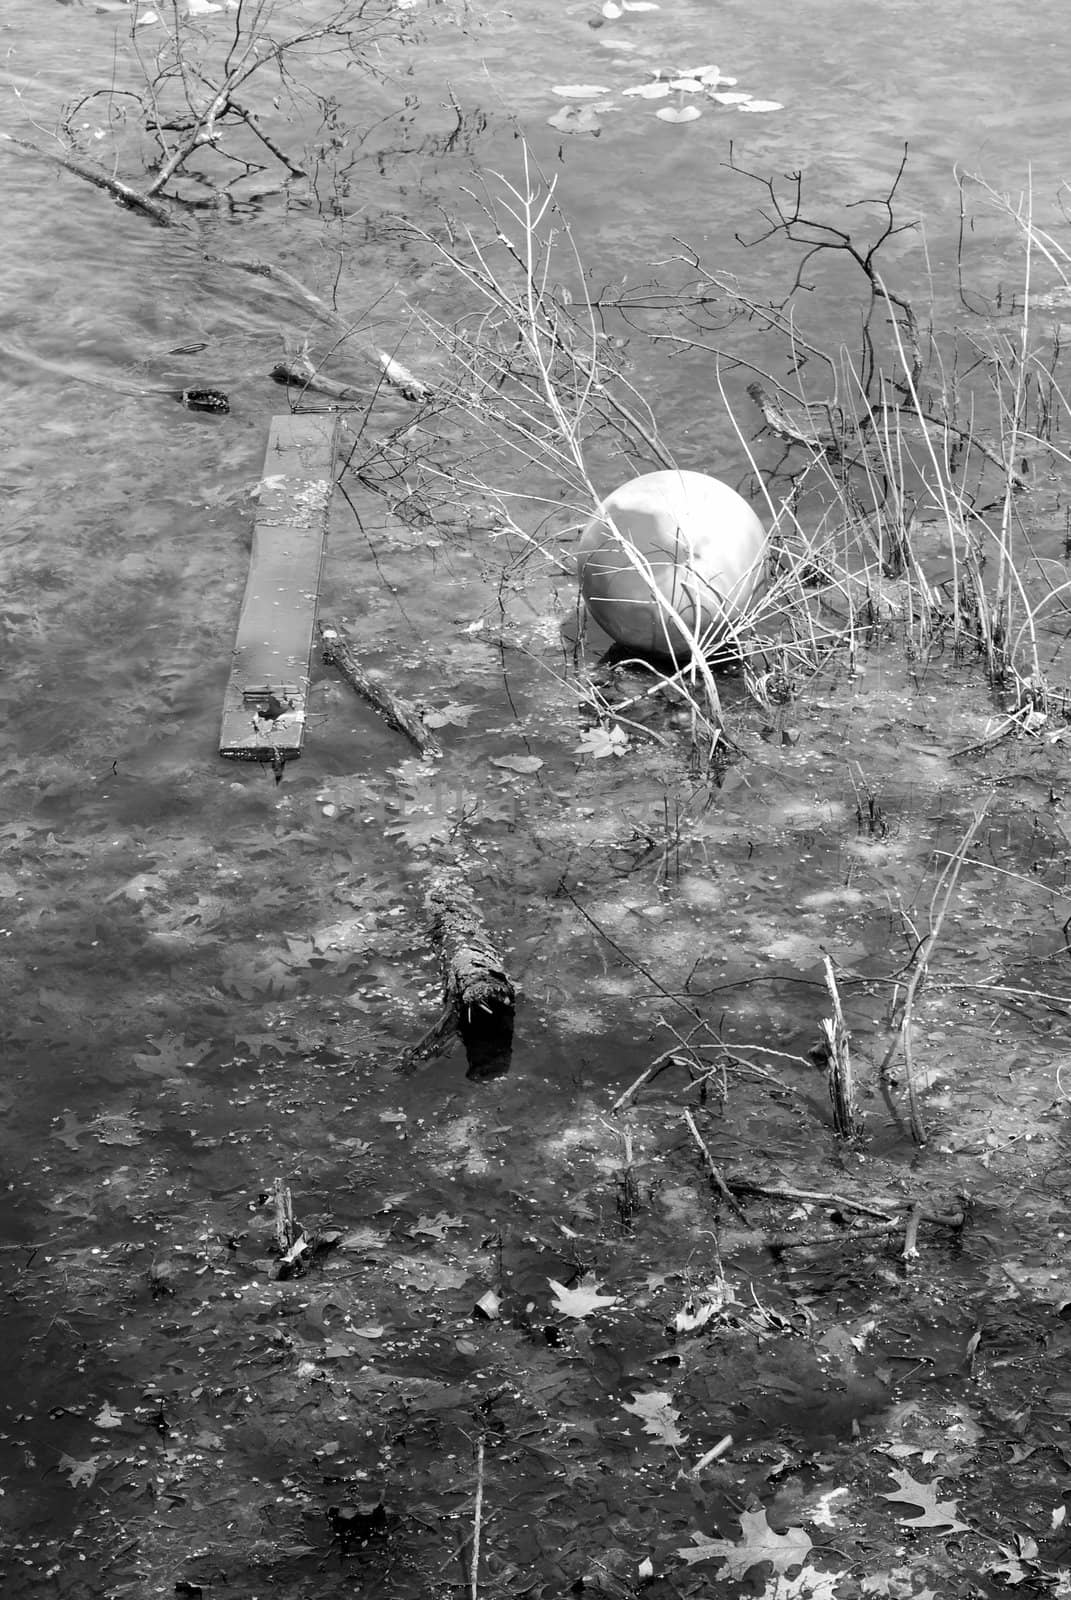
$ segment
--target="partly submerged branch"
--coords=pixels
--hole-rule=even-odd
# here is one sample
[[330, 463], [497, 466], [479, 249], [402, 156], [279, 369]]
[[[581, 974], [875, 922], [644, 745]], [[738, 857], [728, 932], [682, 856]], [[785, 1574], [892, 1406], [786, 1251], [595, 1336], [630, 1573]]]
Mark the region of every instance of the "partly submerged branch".
[[0, 141], [13, 145], [40, 159], [69, 172], [110, 193], [124, 205], [149, 217], [160, 225], [167, 226], [174, 221], [169, 207], [149, 194], [143, 194], [99, 165], [64, 148], [53, 151], [8, 133], [0, 132]]

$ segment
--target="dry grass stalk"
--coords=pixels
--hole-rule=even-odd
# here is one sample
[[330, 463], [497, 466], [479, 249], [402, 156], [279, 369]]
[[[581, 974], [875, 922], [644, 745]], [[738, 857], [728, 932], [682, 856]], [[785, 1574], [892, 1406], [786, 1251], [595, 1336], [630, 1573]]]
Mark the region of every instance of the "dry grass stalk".
[[902, 1048], [909, 1107], [909, 1123], [912, 1137], [920, 1147], [928, 1141], [918, 1098], [914, 1053], [913, 1028], [915, 1001], [928, 972], [930, 960], [938, 942], [943, 924], [970, 848], [986, 813], [984, 805], [975, 814], [957, 849], [948, 859], [937, 880], [930, 900], [928, 931], [920, 940], [909, 962], [909, 975], [900, 1007], [899, 1026], [879, 1070], [879, 1078], [887, 1084], [889, 1068], [898, 1051]]

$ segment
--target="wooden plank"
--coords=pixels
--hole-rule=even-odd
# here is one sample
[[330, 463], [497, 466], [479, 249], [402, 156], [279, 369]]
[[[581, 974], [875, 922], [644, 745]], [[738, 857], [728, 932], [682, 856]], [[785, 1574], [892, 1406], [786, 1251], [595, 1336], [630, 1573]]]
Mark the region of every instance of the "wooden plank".
[[266, 452], [249, 568], [229, 681], [225, 694], [219, 749], [221, 756], [246, 761], [270, 761], [278, 772], [284, 762], [299, 757], [306, 725], [310, 667], [316, 610], [333, 482], [337, 418], [330, 415], [284, 415], [273, 418]]

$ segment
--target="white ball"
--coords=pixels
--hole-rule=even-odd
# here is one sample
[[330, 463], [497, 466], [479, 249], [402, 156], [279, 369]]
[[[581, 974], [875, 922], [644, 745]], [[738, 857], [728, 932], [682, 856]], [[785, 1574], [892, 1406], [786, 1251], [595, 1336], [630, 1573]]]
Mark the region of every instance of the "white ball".
[[650, 473], [631, 480], [606, 497], [581, 533], [577, 571], [584, 600], [596, 622], [619, 644], [651, 655], [687, 656], [697, 647], [705, 655], [718, 647], [739, 620], [761, 580], [767, 539], [761, 522], [746, 501], [724, 482], [698, 472], [670, 470]]

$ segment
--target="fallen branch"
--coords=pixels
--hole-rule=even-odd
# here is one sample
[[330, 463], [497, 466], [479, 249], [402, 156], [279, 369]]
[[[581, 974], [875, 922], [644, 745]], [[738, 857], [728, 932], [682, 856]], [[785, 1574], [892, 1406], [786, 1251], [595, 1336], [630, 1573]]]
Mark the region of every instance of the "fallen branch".
[[160, 201], [139, 192], [97, 164], [84, 158], [74, 156], [69, 150], [54, 152], [7, 133], [0, 132], [0, 140], [18, 147], [43, 160], [61, 168], [110, 193], [123, 204], [148, 216], [160, 225], [169, 226], [173, 220], [170, 209]]
[[[347, 338], [353, 335], [359, 324], [349, 322], [326, 301], [284, 268], [256, 259], [235, 259], [208, 255], [206, 259], [220, 265], [256, 276], [266, 277], [284, 287], [319, 318]], [[363, 343], [358, 348], [358, 353], [374, 365], [382, 381], [399, 390], [406, 399], [416, 402], [428, 400], [433, 394], [432, 386], [423, 382], [392, 356], [375, 346]]]
[[683, 1116], [701, 1152], [710, 1177], [715, 1187], [737, 1218], [747, 1227], [751, 1227], [750, 1221], [736, 1199], [710, 1154], [709, 1150], [698, 1129], [690, 1110], [685, 1109]]
[[[891, 1223], [897, 1228], [903, 1225], [896, 1220], [901, 1212], [911, 1212], [917, 1203], [912, 1200], [890, 1200], [878, 1204], [862, 1201], [836, 1193], [805, 1191], [789, 1187], [765, 1185], [745, 1179], [733, 1179], [729, 1185], [734, 1193], [751, 1194], [792, 1203], [811, 1203], [825, 1206], [833, 1210], [852, 1211]], [[920, 1220], [947, 1227], [961, 1227], [965, 1219], [963, 1211], [946, 1215], [927, 1211], [920, 1211]]]
[[[712, 1070], [704, 1068], [701, 1062], [687, 1057], [679, 1046], [673, 1046], [657, 1057], [643, 1071], [626, 1090], [621, 1093], [610, 1108], [610, 1114], [613, 1115], [631, 1104], [642, 1087], [653, 1081], [671, 1066], [679, 1066], [691, 1073], [695, 1067], [703, 1079], [710, 1078]], [[692, 1078], [693, 1085], [696, 1080]]]
[[[798, 1248], [824, 1247], [828, 1245], [842, 1246], [852, 1241], [894, 1237], [904, 1232], [904, 1224], [896, 1219], [885, 1223], [875, 1223], [857, 1227], [847, 1227], [828, 1229], [808, 1234], [777, 1235], [765, 1237], [765, 1244], [773, 1253]], [[916, 1206], [910, 1212], [901, 1258], [908, 1263], [919, 1255], [916, 1242], [918, 1225], [922, 1222], [955, 1230], [961, 1229], [965, 1221], [965, 1214], [961, 1212], [947, 1216], [929, 1215]]]
[[777, 1235], [767, 1236], [763, 1242], [771, 1252], [778, 1253], [789, 1249], [819, 1247], [830, 1245], [838, 1246], [857, 1240], [863, 1241], [879, 1238], [888, 1238], [900, 1232], [900, 1223], [891, 1222], [883, 1224], [870, 1224], [858, 1227], [836, 1228], [807, 1234]]
[[372, 677], [361, 665], [348, 641], [332, 624], [321, 621], [319, 625], [321, 638], [323, 662], [336, 667], [347, 683], [379, 713], [391, 727], [408, 737], [425, 757], [442, 755], [441, 747], [430, 730], [425, 726], [416, 708], [376, 678]]

